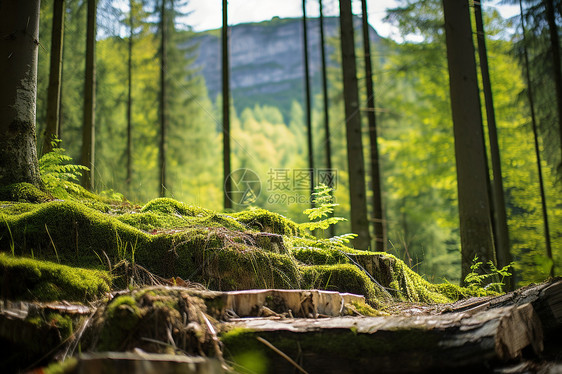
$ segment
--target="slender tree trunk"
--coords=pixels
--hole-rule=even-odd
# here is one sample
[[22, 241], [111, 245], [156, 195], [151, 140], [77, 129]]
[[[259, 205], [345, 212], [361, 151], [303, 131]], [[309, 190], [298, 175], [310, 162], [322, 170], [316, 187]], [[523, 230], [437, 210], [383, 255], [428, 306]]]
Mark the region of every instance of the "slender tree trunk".
[[167, 127], [167, 101], [166, 90], [167, 86], [166, 82], [167, 60], [167, 33], [166, 0], [162, 0], [161, 7], [161, 52], [160, 83], [160, 136], [159, 157], [160, 179], [160, 196], [163, 197], [166, 195], [166, 175]]
[[[474, 10], [476, 25], [479, 56], [487, 119], [493, 175], [493, 187], [492, 185], [494, 212], [494, 233], [497, 262], [499, 268], [505, 267], [512, 262], [505, 204], [500, 154], [495, 116], [491, 83], [489, 74], [486, 44], [481, 5], [479, 1], [474, 1]], [[504, 279], [507, 290], [513, 290], [514, 286], [513, 281], [513, 276]]]
[[354, 241], [355, 248], [367, 249], [370, 244], [369, 225], [368, 227], [366, 200], [365, 175], [361, 127], [361, 120], [359, 110], [359, 103], [354, 35], [351, 4], [351, 0], [340, 0], [340, 23], [343, 77], [344, 99], [345, 109], [348, 167], [351, 213], [351, 231], [359, 236]]
[[96, 0], [88, 0], [87, 5], [87, 25], [86, 48], [85, 85], [84, 93], [83, 126], [83, 137], [81, 163], [90, 169], [87, 171], [83, 171], [82, 182], [83, 186], [89, 190], [94, 190], [95, 145], [95, 48], [96, 26]]
[[130, 8], [129, 21], [129, 26], [128, 55], [128, 86], [127, 109], [127, 147], [126, 151], [127, 165], [127, 178], [126, 176], [127, 192], [131, 192], [130, 188], [132, 179], [132, 77], [132, 68], [133, 46], [134, 28], [133, 11], [134, 1], [130, 0], [129, 3]]
[[541, 201], [544, 229], [546, 251], [547, 257], [551, 260], [552, 264], [550, 271], [550, 276], [555, 276], [554, 263], [552, 255], [548, 214], [546, 201], [546, 197], [543, 179], [539, 141], [538, 140], [538, 134], [532, 87], [530, 76], [529, 61], [526, 40], [526, 33], [524, 19], [524, 14], [521, 0], [519, 0], [521, 22], [523, 37], [523, 48], [525, 64], [525, 72], [527, 83], [527, 91], [531, 114], [531, 119], [537, 165]]
[[223, 110], [223, 170], [224, 192], [224, 209], [232, 209], [232, 201], [230, 195], [232, 191], [232, 181], [230, 177], [231, 171], [231, 162], [230, 121], [230, 90], [229, 69], [228, 26], [228, 0], [223, 0], [222, 5], [223, 9], [222, 42], [222, 82]]
[[49, 82], [48, 88], [47, 109], [47, 120], [43, 143], [42, 153], [44, 154], [52, 151], [52, 142], [55, 137], [58, 137], [59, 129], [62, 71], [62, 55], [64, 35], [64, 24], [65, 0], [54, 0], [51, 48]]
[[307, 128], [308, 159], [310, 178], [310, 190], [311, 206], [315, 206], [312, 202], [315, 184], [314, 179], [314, 157], [313, 150], [312, 131], [311, 108], [310, 78], [309, 67], [309, 59], [308, 40], [307, 27], [306, 4], [306, 0], [302, 0], [302, 5], [303, 15], [302, 19], [303, 33], [303, 45], [304, 59], [305, 81], [306, 124]]
[[[326, 167], [331, 174], [333, 171], [331, 153], [332, 153], [331, 146], [331, 139], [329, 109], [329, 96], [328, 91], [326, 47], [324, 31], [323, 0], [319, 0], [319, 11], [320, 33], [321, 59], [321, 70], [322, 78], [323, 98], [324, 120], [325, 139], [324, 146], [325, 144]], [[335, 226], [331, 225], [329, 228], [330, 235], [332, 238], [335, 234]], [[333, 183], [330, 178], [330, 188], [334, 187]], [[332, 198], [334, 195], [333, 189], [331, 192]], [[331, 216], [333, 216], [332, 212]]]
[[383, 214], [382, 201], [382, 185], [380, 171], [379, 156], [377, 140], [377, 128], [375, 108], [375, 100], [374, 85], [372, 77], [372, 68], [371, 53], [369, 31], [368, 17], [366, 0], [361, 0], [362, 6], [362, 25], [363, 37], [367, 100], [367, 113], [369, 128], [370, 150], [371, 177], [372, 201], [372, 219], [374, 223], [375, 243], [375, 249], [378, 251], [385, 251], [386, 233]]
[[556, 24], [553, 0], [545, 0], [544, 3], [545, 3], [547, 22], [549, 26], [549, 30], [552, 54], [553, 70], [553, 75], [555, 83], [557, 106], [559, 130], [560, 139], [561, 159], [559, 167], [562, 172], [562, 71], [560, 51], [560, 42], [558, 33], [558, 29]]
[[37, 64], [38, 56], [39, 18], [40, 0], [6, 0], [0, 2], [0, 72], [2, 72], [2, 84], [0, 84], [0, 185], [8, 185], [13, 183], [26, 182], [40, 187], [41, 183], [37, 162], [35, 126], [36, 118]]
[[460, 229], [462, 252], [462, 280], [471, 271], [470, 266], [475, 256], [485, 263], [489, 261], [494, 261], [494, 253], [487, 186], [487, 177], [480, 103], [468, 0], [443, 0], [448, 61], [450, 81], [450, 93], [454, 127], [455, 151], [457, 170]]

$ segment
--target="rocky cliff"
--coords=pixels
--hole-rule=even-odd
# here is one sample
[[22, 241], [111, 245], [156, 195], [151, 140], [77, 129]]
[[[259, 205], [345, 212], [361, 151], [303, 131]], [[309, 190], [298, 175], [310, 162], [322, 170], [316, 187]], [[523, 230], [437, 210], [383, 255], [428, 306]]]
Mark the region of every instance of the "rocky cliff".
[[[231, 87], [234, 104], [239, 111], [246, 107], [261, 104], [276, 105], [286, 115], [293, 100], [302, 101], [304, 89], [304, 59], [302, 37], [303, 30], [301, 18], [280, 19], [275, 18], [259, 23], [240, 24], [230, 27], [230, 51]], [[192, 40], [200, 46], [195, 65], [201, 70], [206, 82], [209, 95], [213, 100], [221, 91], [221, 39], [219, 30], [205, 31]], [[311, 82], [316, 89], [320, 88], [321, 54], [319, 19], [310, 18], [307, 25]], [[328, 42], [328, 57], [333, 53], [334, 38], [339, 34], [339, 17], [325, 17], [325, 37]], [[361, 22], [358, 17], [355, 21], [357, 30], [356, 43], [361, 41], [360, 30]], [[374, 29], [370, 31], [371, 40], [376, 43], [380, 38]]]

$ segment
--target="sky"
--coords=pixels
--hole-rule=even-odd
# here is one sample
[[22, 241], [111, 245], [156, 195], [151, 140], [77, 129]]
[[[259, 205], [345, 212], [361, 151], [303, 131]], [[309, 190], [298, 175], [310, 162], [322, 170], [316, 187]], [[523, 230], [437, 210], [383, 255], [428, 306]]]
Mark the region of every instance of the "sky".
[[[283, 18], [302, 16], [302, 0], [229, 0], [229, 25], [241, 23], [254, 22], [269, 20], [275, 16]], [[189, 0], [189, 9], [192, 13], [185, 21], [197, 31], [216, 29], [222, 27], [222, 0]], [[381, 36], [400, 39], [398, 32], [390, 25], [382, 21], [386, 14], [386, 9], [397, 6], [398, 0], [367, 0], [367, 7], [369, 18], [369, 22]], [[498, 5], [498, 0], [491, 0], [482, 2], [485, 12], [487, 7], [496, 7], [504, 17], [509, 17], [518, 13], [518, 6]], [[338, 15], [338, 0], [323, 0], [324, 16]], [[317, 17], [319, 13], [318, 1], [307, 0], [307, 17]], [[360, 1], [354, 0], [353, 5], [354, 14], [361, 14]]]

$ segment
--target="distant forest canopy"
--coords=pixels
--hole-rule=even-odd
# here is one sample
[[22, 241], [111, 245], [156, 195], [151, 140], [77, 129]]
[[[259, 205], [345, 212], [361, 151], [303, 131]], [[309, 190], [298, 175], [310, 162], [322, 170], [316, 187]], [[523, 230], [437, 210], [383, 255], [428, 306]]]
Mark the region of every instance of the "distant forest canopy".
[[[388, 230], [388, 248], [429, 280], [458, 282], [461, 258], [454, 145], [446, 51], [441, 0], [420, 1], [404, 0], [387, 17], [404, 35], [415, 34], [418, 41], [398, 43], [389, 39], [373, 38], [372, 51], [385, 218]], [[233, 84], [231, 119], [232, 169], [249, 168], [262, 179], [261, 193], [251, 205], [278, 212], [300, 222], [307, 219], [301, 212], [309, 206], [308, 189], [280, 189], [275, 182], [308, 167], [303, 93], [300, 24], [294, 20], [273, 20], [251, 25], [251, 35], [244, 35], [250, 25], [232, 26], [232, 54], [245, 38], [264, 36], [252, 48], [256, 54], [233, 55], [231, 77]], [[119, 31], [128, 27], [129, 10], [115, 9], [111, 1], [99, 1], [97, 23], [99, 39], [96, 44], [96, 145], [95, 189], [109, 193], [122, 192], [133, 202], [147, 201], [159, 195], [158, 158], [160, 50], [159, 29], [151, 13], [156, 7], [153, 1], [133, 1], [132, 93], [133, 171], [130, 187], [126, 184], [128, 36]], [[504, 20], [497, 11], [484, 5], [485, 25], [502, 162], [510, 238], [518, 285], [546, 279], [551, 265], [545, 253], [540, 196], [521, 52], [522, 40], [519, 20]], [[215, 30], [198, 34], [186, 27], [170, 29], [167, 67], [169, 131], [167, 148], [168, 197], [220, 211], [223, 202], [221, 110], [222, 100], [215, 82], [208, 88], [197, 58], [211, 44], [217, 48], [203, 64], [220, 68], [220, 53]], [[543, 153], [543, 168], [555, 267], [562, 268], [562, 204], [559, 139], [555, 122], [554, 88], [544, 56], [548, 49], [543, 30], [537, 25], [529, 30], [532, 79], [537, 88], [536, 102]], [[60, 136], [63, 146], [77, 163], [80, 159], [83, 109], [86, 6], [80, 1], [66, 1]], [[328, 74], [332, 166], [337, 170], [336, 215], [348, 218], [350, 209], [342, 77], [338, 33], [333, 28], [327, 41], [330, 50]], [[38, 74], [37, 129], [39, 145], [45, 128], [53, 1], [42, 1]], [[322, 99], [317, 74], [313, 71], [312, 117], [314, 160], [318, 168], [325, 167], [325, 144]], [[317, 19], [309, 19], [311, 66], [318, 66], [318, 44], [314, 44]], [[362, 49], [356, 49], [361, 103], [366, 102]], [[248, 69], [255, 74], [255, 82], [237, 82], [236, 58], [242, 60], [239, 74]], [[282, 57], [291, 62], [292, 76], [284, 74]], [[349, 232], [351, 227], [345, 223], [338, 225], [336, 234]], [[368, 151], [368, 133], [364, 127], [365, 155]], [[282, 42], [286, 54], [274, 54]], [[291, 37], [276, 35], [284, 27]], [[268, 56], [273, 57], [262, 64], [257, 56]], [[356, 43], [362, 43], [361, 33], [355, 33]], [[239, 211], [247, 206], [234, 206]]]

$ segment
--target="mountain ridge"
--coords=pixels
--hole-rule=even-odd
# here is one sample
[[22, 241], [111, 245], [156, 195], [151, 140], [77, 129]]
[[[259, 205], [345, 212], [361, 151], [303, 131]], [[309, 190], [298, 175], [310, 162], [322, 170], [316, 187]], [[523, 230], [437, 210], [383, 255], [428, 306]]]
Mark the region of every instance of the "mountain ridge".
[[[257, 105], [273, 105], [280, 109], [286, 119], [293, 101], [303, 102], [304, 98], [304, 50], [302, 40], [302, 18], [281, 18], [275, 17], [268, 21], [238, 24], [229, 27], [230, 83], [234, 105], [239, 113], [245, 108]], [[221, 58], [221, 43], [220, 28], [199, 33], [190, 41], [190, 45], [198, 45], [198, 53], [193, 66], [200, 69], [206, 83], [209, 97], [214, 100], [222, 91]], [[307, 23], [309, 54], [309, 67], [313, 94], [320, 92], [321, 58], [319, 18], [308, 18]], [[324, 29], [327, 46], [328, 63], [332, 66], [336, 66], [330, 57], [334, 50], [328, 41], [339, 35], [339, 17], [324, 17]], [[353, 21], [356, 29], [356, 43], [361, 42], [361, 19], [357, 16]], [[370, 35], [371, 43], [378, 43], [381, 38], [371, 26]]]

